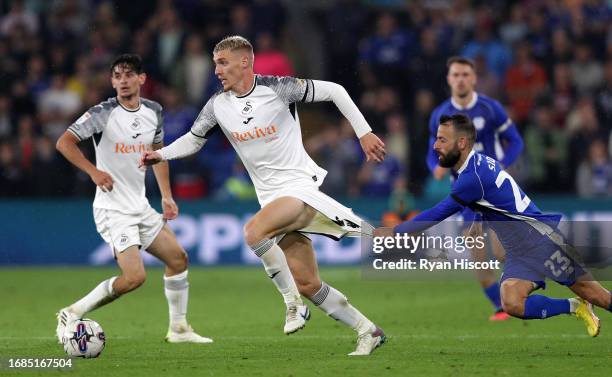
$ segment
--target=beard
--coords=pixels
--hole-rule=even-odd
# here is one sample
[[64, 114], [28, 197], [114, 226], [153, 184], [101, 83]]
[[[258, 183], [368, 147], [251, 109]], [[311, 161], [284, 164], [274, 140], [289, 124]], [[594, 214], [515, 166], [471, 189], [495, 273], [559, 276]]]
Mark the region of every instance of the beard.
[[467, 87], [463, 87], [461, 88], [457, 88], [456, 92], [455, 90], [455, 95], [458, 97], [463, 99], [464, 98], [468, 97], [468, 96], [471, 92]]
[[458, 148], [455, 147], [453, 150], [449, 151], [446, 155], [441, 155], [440, 153], [439, 165], [442, 167], [447, 168], [451, 168], [456, 165], [460, 158], [461, 154]]

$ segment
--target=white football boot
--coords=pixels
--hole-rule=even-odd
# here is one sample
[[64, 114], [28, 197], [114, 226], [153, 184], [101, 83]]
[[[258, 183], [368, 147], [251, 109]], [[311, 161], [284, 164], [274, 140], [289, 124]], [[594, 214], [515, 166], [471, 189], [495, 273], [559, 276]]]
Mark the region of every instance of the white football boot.
[[67, 325], [72, 322], [79, 318], [69, 310], [69, 307], [67, 307], [59, 310], [59, 311], [56, 315], [58, 323], [56, 329], [56, 335], [58, 339], [58, 343], [61, 344], [63, 343], [62, 339], [64, 335]]
[[288, 335], [296, 332], [301, 329], [305, 327], [306, 321], [309, 320], [311, 315], [308, 306], [302, 303], [291, 303], [293, 304], [288, 304], [286, 314], [286, 322], [284, 326], [284, 333]]
[[376, 326], [375, 330], [372, 332], [368, 331], [358, 336], [356, 350], [348, 354], [350, 356], [364, 356], [369, 355], [378, 347], [385, 343], [387, 339], [382, 329]]
[[171, 325], [166, 336], [165, 340], [170, 343], [213, 343], [213, 339], [209, 338], [198, 335], [189, 324], [185, 323], [180, 323]]

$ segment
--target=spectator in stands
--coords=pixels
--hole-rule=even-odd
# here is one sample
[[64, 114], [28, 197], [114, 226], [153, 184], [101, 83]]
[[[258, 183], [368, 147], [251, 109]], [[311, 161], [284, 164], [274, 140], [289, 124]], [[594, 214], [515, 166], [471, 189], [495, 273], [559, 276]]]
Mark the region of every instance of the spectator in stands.
[[568, 152], [571, 157], [567, 163], [571, 177], [571, 181], [575, 181], [575, 176], [578, 166], [588, 155], [588, 147], [594, 140], [601, 139], [608, 139], [610, 134], [601, 128], [597, 118], [592, 98], [587, 96], [582, 96], [578, 101], [568, 116], [566, 124], [566, 130], [570, 136], [569, 147]]
[[186, 104], [181, 97], [181, 93], [175, 88], [171, 86], [163, 86], [160, 91], [160, 97], [163, 108], [164, 130], [164, 142], [166, 145], [171, 143], [175, 140], [189, 131], [198, 114], [198, 110]]
[[176, 65], [172, 74], [172, 82], [175, 87], [185, 94], [185, 98], [190, 105], [194, 106], [201, 107], [205, 99], [205, 93], [211, 75], [212, 65], [212, 59], [205, 49], [204, 41], [199, 33], [191, 33], [186, 40], [184, 53]]
[[592, 94], [602, 83], [604, 76], [602, 65], [597, 61], [593, 59], [591, 47], [586, 42], [582, 42], [575, 46], [574, 51], [575, 60], [570, 64], [570, 68], [574, 85], [577, 89], [579, 94]]
[[553, 66], [553, 76], [552, 87], [549, 92], [553, 102], [554, 122], [557, 127], [563, 128], [565, 125], [567, 117], [576, 99], [576, 91], [573, 85], [571, 71], [567, 63], [558, 63]]
[[515, 62], [509, 69], [505, 78], [505, 85], [513, 115], [513, 119], [518, 125], [526, 121], [534, 104], [536, 99], [545, 91], [547, 83], [546, 74], [542, 66], [533, 59], [531, 55], [531, 48], [529, 44], [525, 42], [521, 42], [515, 50], [516, 55]]
[[433, 27], [429, 27], [422, 30], [420, 37], [420, 41], [418, 53], [413, 56], [410, 63], [410, 69], [412, 86], [415, 90], [424, 89], [428, 90], [434, 94], [436, 98], [441, 98], [445, 97], [446, 81], [444, 75], [439, 74], [446, 71], [446, 59], [445, 52], [441, 50], [436, 31]]
[[31, 35], [38, 33], [39, 25], [37, 15], [25, 8], [25, 0], [12, 0], [11, 8], [8, 14], [4, 15], [0, 21], [0, 33], [4, 36], [8, 35], [16, 28], [24, 28], [27, 33]]
[[[65, 196], [71, 194], [74, 180], [74, 170], [66, 163], [65, 159], [60, 158], [55, 149], [55, 140], [47, 136], [41, 136], [36, 141], [35, 153], [32, 163], [30, 179], [30, 184], [33, 190], [32, 194], [40, 196]], [[56, 179], [61, 176], [63, 179]]]
[[415, 38], [413, 34], [403, 29], [398, 26], [397, 20], [393, 14], [387, 12], [383, 12], [377, 17], [375, 34], [363, 40], [360, 49], [360, 55], [359, 59], [362, 64], [362, 68], [375, 76], [380, 83], [394, 86], [401, 89], [407, 85], [407, 76], [406, 67], [415, 50]]
[[[399, 158], [391, 154], [387, 154], [384, 161], [377, 164], [373, 162], [365, 162], [359, 171], [358, 176], [358, 185], [360, 188], [360, 194], [367, 197], [389, 197], [392, 192], [397, 180], [403, 176], [402, 167]], [[385, 142], [387, 141], [380, 138]]]
[[154, 49], [160, 71], [164, 75], [169, 75], [174, 69], [176, 63], [183, 50], [184, 41], [186, 34], [177, 13], [176, 9], [171, 5], [162, 5], [165, 3], [160, 3], [160, 7], [157, 11], [151, 26], [155, 33], [153, 49]]
[[361, 109], [365, 117], [373, 129], [374, 132], [384, 133], [384, 124], [387, 114], [400, 108], [401, 108], [400, 99], [398, 93], [392, 87], [386, 86], [381, 86], [364, 92], [360, 101]]
[[553, 113], [550, 103], [546, 101], [536, 107], [532, 119], [525, 132], [525, 139], [526, 153], [528, 162], [529, 176], [528, 185], [535, 190], [548, 192], [555, 191], [561, 191], [566, 187], [568, 174], [567, 169], [567, 137], [564, 130], [556, 126], [554, 122]]
[[24, 195], [24, 185], [25, 181], [23, 169], [19, 165], [19, 161], [13, 144], [8, 140], [0, 140], [0, 196], [5, 197], [18, 197]]
[[541, 62], [549, 53], [551, 48], [550, 45], [549, 31], [547, 30], [547, 26], [545, 18], [545, 11], [539, 9], [528, 13], [528, 33], [525, 40], [528, 41], [531, 47], [531, 53], [535, 59]]
[[329, 172], [323, 183], [321, 188], [326, 194], [339, 196], [354, 195], [358, 193], [357, 179], [354, 172], [358, 170], [361, 164], [362, 157], [359, 145], [354, 137], [354, 131], [346, 119], [343, 119], [337, 124], [330, 123], [324, 124], [322, 132], [308, 139], [305, 146], [309, 154], [322, 166]]
[[67, 89], [65, 84], [66, 78], [60, 74], [55, 74], [52, 78], [50, 88], [40, 94], [37, 105], [39, 113], [39, 117], [43, 126], [43, 132], [47, 135], [55, 139], [59, 137], [67, 128], [77, 112], [81, 107], [81, 102], [79, 96], [75, 93]]
[[596, 139], [589, 145], [588, 152], [588, 158], [579, 165], [576, 177], [576, 190], [579, 196], [584, 197], [603, 197], [612, 195], [612, 163], [606, 149], [606, 143], [602, 140]]
[[423, 183], [430, 174], [424, 159], [428, 152], [429, 136], [429, 119], [436, 103], [432, 92], [428, 90], [418, 90], [414, 99], [414, 109], [408, 121], [407, 131], [409, 136], [410, 146], [409, 160], [403, 162], [408, 168], [409, 177], [408, 184], [411, 191], [417, 193], [421, 193], [423, 189]]
[[[523, 4], [518, 3], [511, 5], [510, 15], [509, 19], [502, 23], [500, 27], [500, 36], [505, 45], [510, 46], [514, 45], [524, 39], [529, 31], [526, 19], [526, 10]], [[479, 73], [479, 78], [481, 77]]]
[[13, 121], [11, 111], [11, 100], [8, 96], [4, 94], [0, 94], [0, 140], [6, 139], [14, 134], [13, 126]]
[[474, 61], [476, 74], [478, 78], [477, 85], [478, 93], [481, 93], [493, 98], [502, 98], [501, 93], [501, 80], [494, 74], [490, 71], [486, 63], [486, 58], [482, 55], [477, 55]]
[[404, 221], [410, 220], [420, 212], [414, 209], [415, 201], [413, 196], [407, 188], [406, 178], [402, 177], [395, 181], [395, 186], [389, 200], [389, 210], [383, 214], [381, 221], [381, 226], [386, 227], [393, 227]]
[[551, 47], [549, 55], [544, 60], [544, 64], [548, 73], [552, 73], [554, 65], [563, 63], [564, 64], [568, 64], [572, 61], [573, 55], [572, 42], [566, 30], [562, 28], [557, 28], [551, 32]]
[[603, 128], [609, 132], [612, 130], [612, 58], [606, 62], [605, 66], [604, 75], [605, 79], [602, 85], [595, 95], [595, 103], [598, 119]]
[[26, 175], [31, 174], [32, 163], [35, 153], [35, 128], [34, 119], [29, 115], [23, 115], [18, 119], [16, 145], [16, 152], [19, 159], [19, 165]]
[[494, 38], [493, 31], [494, 26], [493, 22], [491, 9], [486, 5], [481, 5], [476, 12], [476, 23], [474, 33], [474, 39], [467, 42], [461, 52], [461, 56], [474, 59], [476, 56], [481, 55], [485, 56], [489, 69], [499, 77], [503, 78], [512, 61], [510, 50], [505, 46]]
[[254, 72], [257, 74], [279, 76], [294, 76], [294, 70], [288, 56], [281, 50], [277, 46], [277, 42], [270, 32], [260, 32], [256, 38], [256, 45], [254, 59]]

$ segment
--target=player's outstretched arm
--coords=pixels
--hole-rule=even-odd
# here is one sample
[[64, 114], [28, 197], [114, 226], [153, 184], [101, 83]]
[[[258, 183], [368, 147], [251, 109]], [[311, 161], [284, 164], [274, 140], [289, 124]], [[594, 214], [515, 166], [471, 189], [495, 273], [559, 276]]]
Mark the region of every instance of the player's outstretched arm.
[[56, 144], [56, 149], [70, 162], [75, 166], [90, 176], [93, 182], [105, 192], [112, 191], [114, 182], [110, 174], [100, 170], [85, 157], [77, 145], [80, 141], [80, 139], [70, 131], [66, 131], [58, 140]]
[[197, 136], [192, 132], [188, 132], [169, 145], [160, 149], [153, 151], [144, 151], [141, 156], [139, 167], [153, 165], [157, 164], [163, 161], [183, 158], [191, 155], [197, 152], [202, 148], [206, 141], [204, 137]]
[[404, 222], [398, 225], [394, 228], [394, 233], [407, 233], [411, 234], [420, 232], [436, 224], [449, 217], [455, 213], [463, 209], [463, 206], [456, 201], [450, 194], [448, 197], [441, 201], [433, 207], [420, 213], [412, 219]]

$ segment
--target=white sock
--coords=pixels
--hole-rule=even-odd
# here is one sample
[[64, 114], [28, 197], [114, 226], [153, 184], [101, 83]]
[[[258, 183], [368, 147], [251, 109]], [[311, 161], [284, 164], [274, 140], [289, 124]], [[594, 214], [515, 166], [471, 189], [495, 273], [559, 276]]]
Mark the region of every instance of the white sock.
[[580, 304], [580, 302], [578, 299], [574, 298], [569, 298], [571, 299], [568, 299], [570, 307], [570, 313], [575, 313], [577, 309]]
[[164, 276], [164, 290], [168, 303], [169, 309], [170, 327], [174, 324], [187, 324], [186, 318], [188, 302], [188, 297], [189, 285], [187, 276], [189, 271], [185, 270], [185, 271], [176, 275], [168, 277], [169, 276]]
[[119, 297], [113, 290], [112, 285], [117, 278], [116, 276], [108, 279], [102, 282], [89, 293], [85, 296], [70, 306], [69, 310], [81, 319], [86, 314], [113, 301]]
[[302, 304], [302, 301], [296, 285], [287, 263], [285, 255], [281, 248], [273, 240], [265, 239], [250, 247], [256, 255], [260, 258], [267, 274], [271, 279], [283, 297], [285, 304], [293, 303]]
[[320, 290], [309, 299], [330, 317], [341, 322], [354, 330], [360, 335], [368, 332], [372, 333], [376, 330], [376, 326], [366, 317], [348, 302], [348, 299], [339, 291], [323, 282]]

